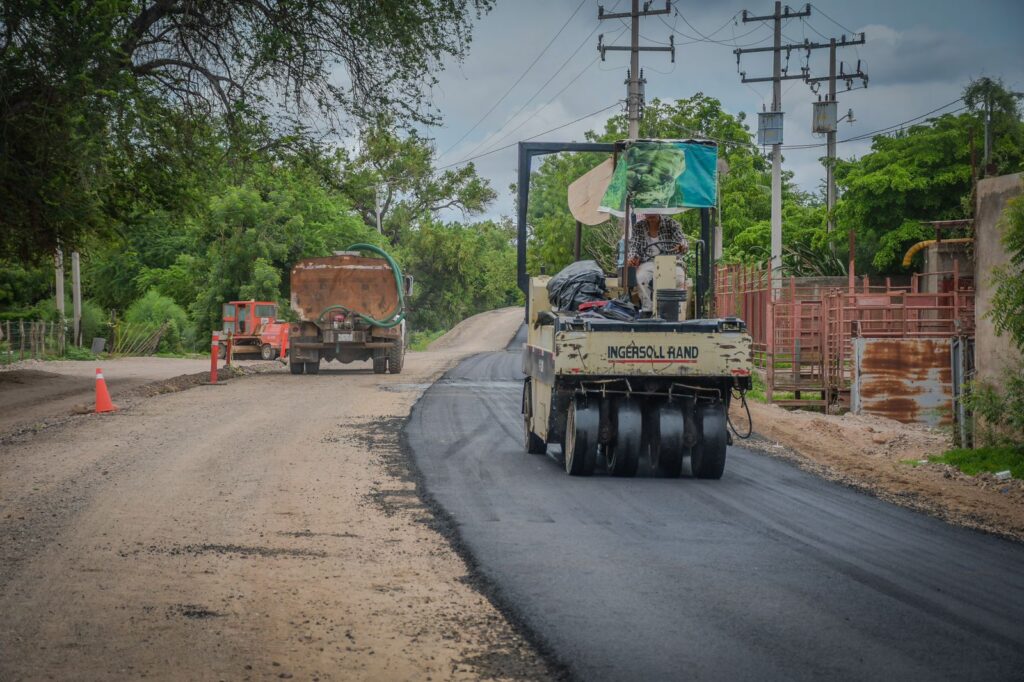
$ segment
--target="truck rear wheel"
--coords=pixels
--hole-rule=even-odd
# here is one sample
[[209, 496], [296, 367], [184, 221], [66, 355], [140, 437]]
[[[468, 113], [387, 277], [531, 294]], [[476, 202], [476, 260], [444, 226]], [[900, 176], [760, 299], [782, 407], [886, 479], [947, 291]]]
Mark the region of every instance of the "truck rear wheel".
[[633, 400], [622, 400], [617, 407], [617, 417], [616, 439], [614, 444], [605, 445], [605, 459], [608, 473], [614, 476], [625, 477], [634, 476], [638, 468], [643, 429], [643, 421], [641, 409], [637, 402]]
[[319, 373], [321, 356], [320, 358], [319, 351], [312, 351], [311, 355], [313, 359], [304, 363], [305, 373], [309, 375], [315, 375]]
[[387, 369], [388, 354], [387, 356], [388, 349], [384, 348], [374, 348], [372, 357], [373, 361], [373, 372], [376, 374], [385, 374]]
[[574, 476], [589, 476], [593, 474], [596, 456], [596, 449], [599, 426], [599, 411], [594, 405], [586, 406], [580, 405], [575, 399], [569, 402], [565, 433], [563, 444], [565, 469], [568, 474]]
[[524, 382], [522, 406], [522, 410], [524, 426], [524, 431], [525, 449], [530, 454], [546, 454], [547, 450], [547, 445], [545, 441], [532, 431], [532, 386], [531, 381], [528, 377]]
[[388, 349], [388, 355], [387, 359], [388, 369], [391, 374], [400, 374], [404, 364], [404, 358], [405, 352], [404, 339], [400, 338]]
[[719, 403], [705, 406], [699, 412], [702, 430], [702, 439], [693, 449], [691, 464], [693, 475], [698, 478], [709, 479], [719, 479], [723, 476], [726, 457], [727, 435], [727, 429], [724, 404]]
[[297, 361], [293, 358], [289, 358], [289, 369], [291, 374], [296, 375], [300, 375], [304, 373], [305, 362]]
[[261, 347], [261, 359], [268, 361], [273, 360], [275, 356], [275, 352], [272, 346], [268, 344], [263, 344]]

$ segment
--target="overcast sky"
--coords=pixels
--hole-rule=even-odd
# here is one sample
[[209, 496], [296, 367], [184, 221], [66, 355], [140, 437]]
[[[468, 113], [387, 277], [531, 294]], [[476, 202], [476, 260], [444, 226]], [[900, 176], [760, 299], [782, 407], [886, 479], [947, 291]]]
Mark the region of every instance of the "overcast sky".
[[[421, 131], [435, 139], [442, 167], [579, 119], [624, 99], [628, 52], [608, 52], [605, 63], [596, 59], [598, 34], [604, 34], [606, 44], [628, 45], [629, 33], [621, 20], [597, 21], [599, 3], [609, 12], [627, 10], [630, 0], [585, 0], [579, 10], [580, 0], [498, 0], [496, 9], [477, 22], [470, 53], [463, 63], [448, 62], [432, 95], [445, 125]], [[864, 31], [867, 44], [837, 50], [851, 72], [859, 59], [870, 79], [868, 88], [844, 93], [841, 83], [838, 98], [840, 115], [853, 108], [855, 123], [840, 123], [839, 140], [911, 119], [955, 100], [969, 79], [982, 75], [1002, 78], [1010, 88], [1024, 92], [1024, 0], [977, 0], [968, 3], [921, 0], [818, 0], [807, 20], [792, 19], [783, 26], [784, 44]], [[641, 19], [642, 44], [666, 43], [675, 30], [676, 59], [673, 65], [667, 53], [641, 53], [641, 65], [647, 78], [646, 99], [672, 100], [701, 92], [720, 99], [729, 113], [747, 112], [752, 131], [756, 129], [756, 112], [771, 102], [771, 83], [741, 84], [733, 48], [771, 45], [771, 23], [742, 23], [738, 13], [746, 8], [752, 16], [772, 13], [772, 0], [741, 4], [733, 1], [675, 0], [673, 15]], [[783, 81], [786, 145], [824, 142], [810, 133], [812, 92], [801, 80]], [[479, 172], [490, 180], [499, 196], [488, 216], [512, 215], [514, 202], [507, 188], [515, 179], [516, 152], [514, 147], [475, 160]], [[785, 151], [784, 164], [804, 189], [816, 191], [824, 176], [819, 149]], [[582, 140], [584, 131], [602, 128], [605, 119], [621, 109], [616, 106], [535, 140]], [[771, 74], [771, 53], [743, 55], [742, 68], [751, 77]], [[810, 64], [812, 75], [827, 75], [828, 49], [813, 51]], [[554, 43], [489, 115], [484, 117], [572, 16]], [[839, 157], [848, 158], [865, 153], [870, 141], [838, 144]], [[791, 74], [804, 64], [804, 53], [792, 52]], [[697, 31], [717, 42], [702, 40]]]

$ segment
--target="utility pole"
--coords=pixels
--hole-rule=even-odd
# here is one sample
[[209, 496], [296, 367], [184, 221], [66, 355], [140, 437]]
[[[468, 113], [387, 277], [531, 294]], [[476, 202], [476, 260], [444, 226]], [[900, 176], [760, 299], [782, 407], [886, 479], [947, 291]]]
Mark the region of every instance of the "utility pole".
[[72, 258], [73, 311], [73, 343], [77, 346], [81, 346], [81, 319], [82, 309], [81, 288], [80, 265], [80, 257], [78, 251], [72, 251]]
[[[742, 83], [773, 82], [773, 94], [771, 116], [778, 121], [777, 135], [771, 140], [772, 152], [771, 222], [771, 275], [774, 297], [781, 289], [782, 223], [781, 217], [782, 207], [781, 163], [782, 130], [781, 125], [782, 112], [781, 81], [794, 79], [809, 80], [809, 67], [802, 67], [799, 73], [790, 74], [787, 69], [782, 69], [782, 52], [786, 52], [787, 60], [792, 51], [805, 51], [809, 57], [812, 50], [832, 47], [832, 43], [813, 43], [807, 40], [802, 43], [782, 45], [782, 22], [789, 19], [805, 17], [811, 14], [810, 4], [806, 4], [801, 11], [792, 11], [789, 6], [783, 7], [781, 2], [775, 1], [773, 14], [762, 16], [750, 16], [745, 9], [742, 14], [742, 22], [773, 21], [774, 39], [772, 47], [738, 48], [734, 50], [739, 65], [741, 55], [749, 53], [773, 52], [773, 72], [771, 77], [747, 78], [746, 72], [740, 71]], [[864, 35], [860, 34], [859, 40], [846, 41], [845, 35], [842, 41], [834, 43], [837, 47], [864, 43]]]
[[[829, 43], [829, 77], [812, 78], [808, 74], [806, 81], [816, 92], [818, 82], [828, 81], [828, 95], [824, 103], [817, 103], [812, 130], [814, 132], [826, 131], [826, 203], [828, 214], [827, 231], [830, 235], [834, 228], [833, 210], [836, 199], [836, 190], [834, 172], [836, 157], [836, 139], [838, 123], [843, 118], [848, 118], [852, 122], [852, 112], [841, 118], [837, 118], [836, 85], [837, 81], [836, 66], [836, 49], [840, 46], [864, 43], [864, 34], [861, 33], [859, 41], [848, 42], [844, 34], [840, 43], [833, 37]], [[841, 63], [838, 78], [846, 82], [847, 90], [852, 89], [853, 78], [861, 79], [863, 86], [867, 88], [868, 76], [861, 69], [860, 59], [855, 73], [847, 74]], [[817, 116], [817, 109], [821, 104], [825, 105], [824, 110], [829, 112], [827, 117]]]
[[65, 308], [64, 273], [64, 267], [62, 250], [59, 246], [55, 251], [55, 302], [62, 335], [64, 332]]
[[376, 228], [379, 234], [382, 234], [381, 207], [380, 201], [380, 197], [379, 184], [375, 188], [375, 206]]
[[669, 38], [669, 47], [640, 46], [639, 41], [639, 21], [641, 17], [669, 14], [671, 10], [671, 0], [666, 0], [664, 9], [658, 10], [649, 9], [651, 3], [646, 1], [641, 9], [639, 0], [631, 0], [632, 4], [631, 11], [618, 13], [605, 13], [603, 6], [599, 6], [598, 20], [631, 18], [631, 46], [608, 46], [603, 43], [603, 34], [599, 36], [598, 49], [604, 62], [606, 51], [630, 51], [630, 68], [627, 74], [627, 104], [628, 138], [636, 140], [639, 136], [639, 126], [643, 105], [643, 86], [645, 82], [639, 63], [639, 55], [640, 51], [663, 52], [671, 52], [673, 63], [675, 55], [673, 34]]

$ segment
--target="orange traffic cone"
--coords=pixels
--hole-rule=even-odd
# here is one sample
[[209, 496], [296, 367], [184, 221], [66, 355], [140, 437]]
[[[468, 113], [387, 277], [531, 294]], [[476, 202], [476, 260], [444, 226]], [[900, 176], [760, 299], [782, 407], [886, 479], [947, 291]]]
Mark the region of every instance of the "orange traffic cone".
[[112, 403], [101, 368], [97, 368], [96, 373], [96, 390], [95, 413], [104, 413], [116, 410], [118, 408]]

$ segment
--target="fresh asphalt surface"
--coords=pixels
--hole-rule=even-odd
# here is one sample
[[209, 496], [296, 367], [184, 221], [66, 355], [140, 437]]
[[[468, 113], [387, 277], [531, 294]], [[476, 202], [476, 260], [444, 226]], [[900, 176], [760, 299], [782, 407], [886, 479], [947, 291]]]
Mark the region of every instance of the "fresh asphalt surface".
[[527, 455], [521, 444], [521, 333], [506, 352], [478, 355], [464, 361], [426, 392], [411, 415], [406, 434], [428, 493], [453, 517], [464, 543], [505, 604], [578, 679], [800, 680], [805, 679], [1024, 680], [1024, 546], [956, 527], [820, 479], [785, 462], [738, 447], [730, 447], [723, 480], [570, 478], [553, 457]]

